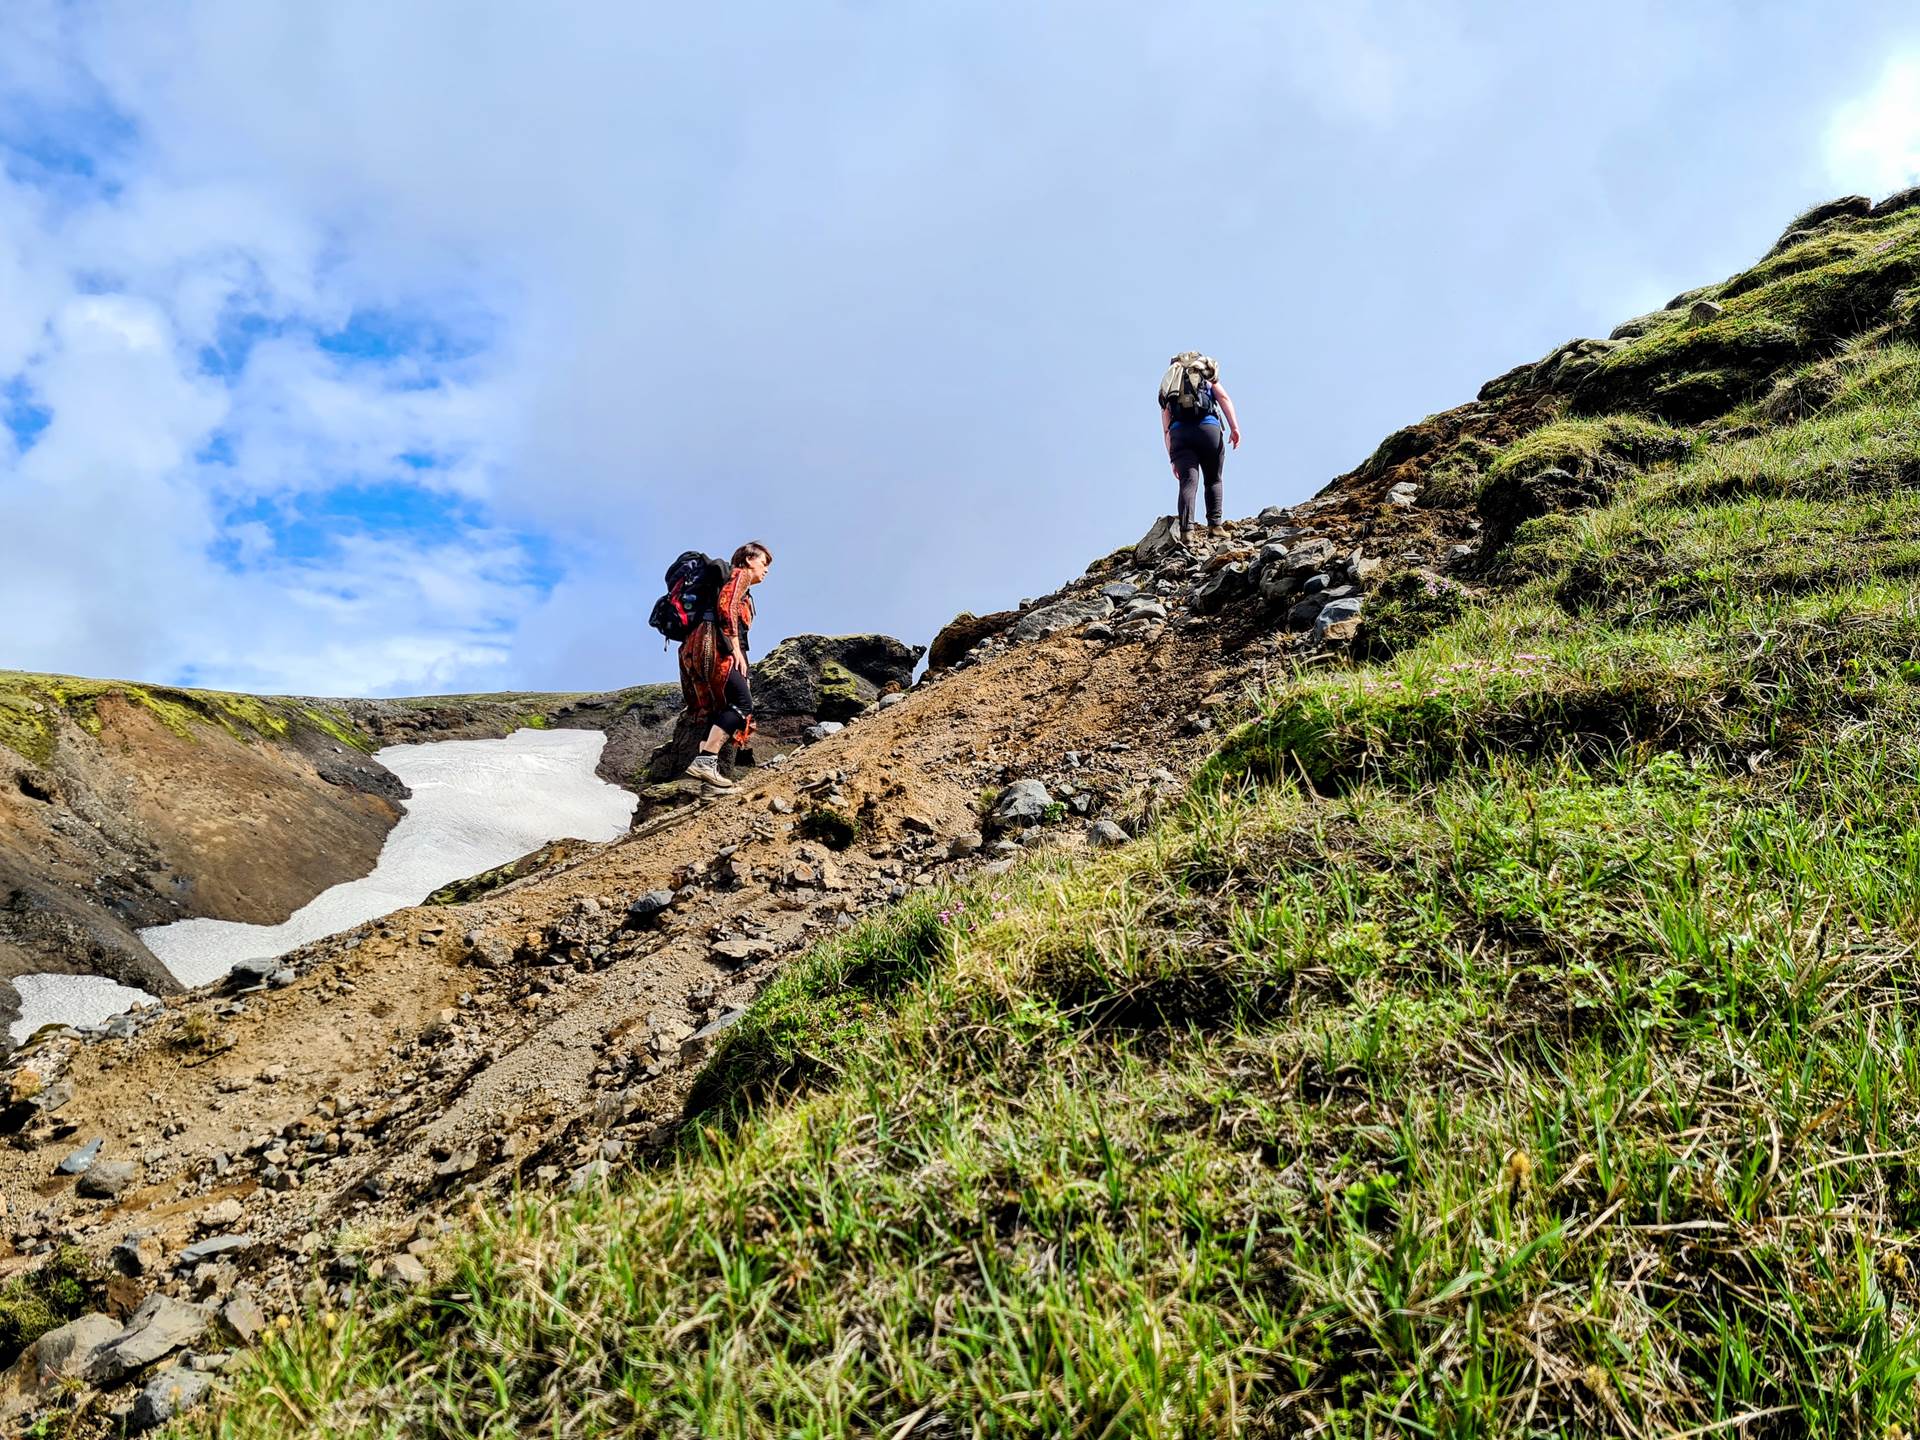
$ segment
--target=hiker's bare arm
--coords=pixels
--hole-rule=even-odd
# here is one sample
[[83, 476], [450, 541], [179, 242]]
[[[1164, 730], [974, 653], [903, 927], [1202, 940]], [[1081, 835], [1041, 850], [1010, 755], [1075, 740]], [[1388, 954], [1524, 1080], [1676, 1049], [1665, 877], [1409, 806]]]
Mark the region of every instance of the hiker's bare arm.
[[1170, 436], [1171, 414], [1170, 407], [1163, 405], [1161, 410], [1163, 445], [1170, 453]]
[[1229, 444], [1236, 449], [1241, 437], [1236, 414], [1231, 398], [1223, 386], [1216, 380], [1213, 384], [1213, 393], [1227, 422], [1229, 430]]

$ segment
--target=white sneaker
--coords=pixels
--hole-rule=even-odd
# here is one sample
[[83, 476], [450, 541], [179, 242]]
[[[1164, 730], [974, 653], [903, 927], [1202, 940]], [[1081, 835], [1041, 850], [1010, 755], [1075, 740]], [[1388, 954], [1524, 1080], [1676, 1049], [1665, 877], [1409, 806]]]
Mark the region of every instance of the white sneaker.
[[737, 788], [734, 782], [722, 775], [718, 769], [718, 756], [700, 753], [683, 773], [717, 790], [729, 791]]

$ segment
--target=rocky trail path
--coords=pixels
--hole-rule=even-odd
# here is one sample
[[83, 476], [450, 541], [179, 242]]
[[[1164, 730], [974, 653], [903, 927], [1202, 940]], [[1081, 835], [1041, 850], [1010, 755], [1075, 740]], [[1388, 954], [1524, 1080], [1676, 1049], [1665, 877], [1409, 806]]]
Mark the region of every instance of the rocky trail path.
[[[670, 1137], [689, 1086], [720, 1030], [808, 945], [877, 906], [981, 866], [1011, 864], [1029, 846], [1119, 843], [1159, 797], [1177, 795], [1215, 725], [1259, 682], [1353, 634], [1367, 586], [1393, 570], [1438, 566], [1473, 535], [1467, 515], [1416, 509], [1379, 482], [1237, 524], [1231, 537], [1187, 553], [1162, 525], [1053, 595], [996, 618], [959, 658], [829, 736], [741, 774], [739, 788], [656, 814], [619, 841], [586, 850], [463, 905], [413, 907], [115, 1022], [106, 1036], [47, 1032], [9, 1058], [0, 1117], [0, 1279], [35, 1267], [67, 1245], [106, 1259], [113, 1336], [125, 1339], [164, 1304], [180, 1334], [152, 1363], [204, 1374], [277, 1315], [353, 1284], [419, 1284], [432, 1238], [474, 1194], [584, 1183]], [[23, 1411], [34, 1388], [17, 1374], [0, 1383], [0, 1414]], [[127, 1419], [135, 1402], [130, 1368], [101, 1411]], [[984, 790], [1003, 792], [999, 817], [982, 815]]]

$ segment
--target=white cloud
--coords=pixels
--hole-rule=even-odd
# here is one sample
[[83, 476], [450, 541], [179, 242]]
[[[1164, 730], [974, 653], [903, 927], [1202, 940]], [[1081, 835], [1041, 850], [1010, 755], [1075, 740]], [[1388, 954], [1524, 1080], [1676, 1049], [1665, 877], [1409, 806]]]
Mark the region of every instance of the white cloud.
[[1920, 183], [1920, 56], [1905, 56], [1888, 61], [1873, 89], [1841, 106], [1834, 116], [1826, 134], [1826, 154], [1830, 173], [1838, 185], [1877, 196]]

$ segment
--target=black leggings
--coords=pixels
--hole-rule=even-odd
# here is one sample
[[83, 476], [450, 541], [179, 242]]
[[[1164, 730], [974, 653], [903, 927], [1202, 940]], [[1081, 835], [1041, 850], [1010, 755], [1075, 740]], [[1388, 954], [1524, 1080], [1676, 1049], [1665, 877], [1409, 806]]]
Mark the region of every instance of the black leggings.
[[1179, 478], [1178, 519], [1183, 531], [1194, 523], [1195, 502], [1204, 479], [1206, 516], [1208, 525], [1218, 524], [1222, 518], [1224, 497], [1222, 473], [1225, 449], [1224, 430], [1218, 424], [1178, 424], [1170, 430], [1170, 456]]
[[729, 670], [724, 689], [725, 707], [714, 716], [711, 723], [719, 727], [729, 736], [734, 735], [745, 726], [753, 710], [753, 703], [748, 672], [744, 666], [736, 665]]

